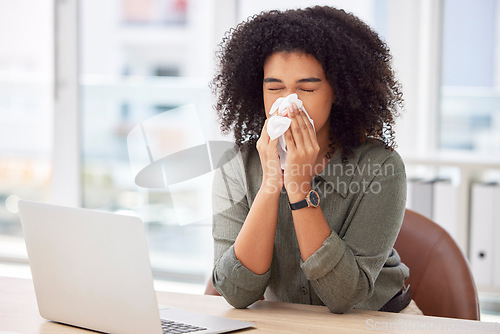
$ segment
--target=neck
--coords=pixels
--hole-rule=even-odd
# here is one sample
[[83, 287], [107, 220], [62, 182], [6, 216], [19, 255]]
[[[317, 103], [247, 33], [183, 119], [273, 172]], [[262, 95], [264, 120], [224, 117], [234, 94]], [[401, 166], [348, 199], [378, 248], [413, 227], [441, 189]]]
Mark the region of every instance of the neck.
[[318, 173], [323, 170], [326, 165], [329, 161], [330, 160], [326, 158], [326, 154], [330, 151], [330, 145], [329, 126], [326, 126], [317, 133], [317, 138], [320, 148], [316, 163], [317, 173]]
[[316, 134], [318, 143], [320, 147], [320, 149], [318, 157], [322, 157], [326, 155], [327, 151], [328, 153], [330, 149], [330, 131], [328, 124], [327, 124]]

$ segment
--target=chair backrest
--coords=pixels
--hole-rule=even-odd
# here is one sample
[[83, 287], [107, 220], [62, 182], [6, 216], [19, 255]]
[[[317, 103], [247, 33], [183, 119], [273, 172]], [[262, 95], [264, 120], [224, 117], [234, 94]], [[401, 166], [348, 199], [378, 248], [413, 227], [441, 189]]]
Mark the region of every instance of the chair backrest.
[[429, 219], [413, 211], [406, 209], [403, 224], [394, 247], [399, 254], [402, 260], [410, 269], [410, 276], [406, 283], [411, 285], [413, 299], [425, 315], [477, 320], [480, 318], [477, 291], [468, 262], [455, 242], [444, 229]]
[[206, 285], [206, 288], [204, 294], [207, 295], [211, 295], [220, 296], [220, 295], [215, 289], [211, 280], [212, 279], [209, 279]]

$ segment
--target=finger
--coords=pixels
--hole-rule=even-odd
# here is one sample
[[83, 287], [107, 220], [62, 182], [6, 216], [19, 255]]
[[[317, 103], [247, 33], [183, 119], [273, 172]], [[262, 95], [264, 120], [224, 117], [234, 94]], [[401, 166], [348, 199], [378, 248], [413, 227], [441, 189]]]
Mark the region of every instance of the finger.
[[316, 133], [314, 128], [304, 110], [300, 109], [298, 109], [298, 112], [307, 128], [307, 130], [311, 139], [316, 138]]
[[267, 142], [269, 142], [270, 137], [269, 136], [267, 130], [268, 119], [266, 119], [263, 127], [261, 131], [260, 139], [261, 138], [263, 139]]
[[299, 115], [296, 115], [296, 118], [303, 133], [303, 140], [304, 146], [302, 147], [304, 150], [309, 152], [311, 150], [315, 151], [319, 151], [319, 145], [314, 127], [312, 125], [304, 110], [299, 110]]
[[296, 149], [296, 145], [295, 138], [293, 137], [291, 128], [289, 128], [284, 134], [284, 136], [287, 148], [287, 151], [293, 151]]
[[267, 132], [267, 120], [266, 120], [263, 127], [261, 131], [261, 134], [256, 143], [256, 148], [259, 152], [259, 154], [262, 152], [266, 151], [266, 147], [270, 144], [269, 143], [270, 138]]
[[291, 133], [296, 144], [297, 148], [301, 149], [305, 143], [304, 141], [308, 139], [303, 137], [307, 136], [308, 138], [308, 133], [303, 128], [305, 124], [304, 125], [303, 120], [301, 124], [301, 119], [300, 114], [299, 114], [297, 109], [292, 109], [291, 115], [292, 114], [293, 115], [291, 124], [290, 129], [291, 129]]
[[298, 108], [294, 109], [294, 113], [296, 113], [296, 117], [299, 125], [302, 130], [305, 140], [305, 142], [314, 142], [316, 139], [316, 134], [314, 129], [309, 119], [303, 110]]

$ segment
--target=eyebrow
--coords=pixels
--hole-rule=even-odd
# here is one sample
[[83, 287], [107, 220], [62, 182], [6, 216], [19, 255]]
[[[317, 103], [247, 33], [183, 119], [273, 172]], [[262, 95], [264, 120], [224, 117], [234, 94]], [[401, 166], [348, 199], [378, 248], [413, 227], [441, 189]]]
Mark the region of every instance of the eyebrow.
[[[308, 78], [304, 78], [297, 81], [297, 83], [312, 82], [321, 82], [321, 79], [314, 77], [310, 77]], [[264, 81], [266, 83], [271, 83], [273, 82], [282, 83], [282, 80], [275, 78], [269, 77], [271, 78], [265, 78]]]

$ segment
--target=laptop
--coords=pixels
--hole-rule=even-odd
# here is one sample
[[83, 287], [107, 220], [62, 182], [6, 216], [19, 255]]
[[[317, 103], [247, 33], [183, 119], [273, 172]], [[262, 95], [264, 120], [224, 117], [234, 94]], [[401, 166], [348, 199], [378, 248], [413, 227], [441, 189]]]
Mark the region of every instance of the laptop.
[[96, 331], [111, 333], [178, 333], [182, 331], [168, 331], [161, 328], [173, 322], [181, 324], [177, 328], [192, 326], [190, 333], [222, 333], [252, 327], [251, 323], [172, 308], [159, 308], [156, 299], [144, 225], [142, 221], [136, 217], [80, 208], [73, 208], [28, 201], [19, 201], [19, 210], [39, 311], [43, 318], [53, 321]]

